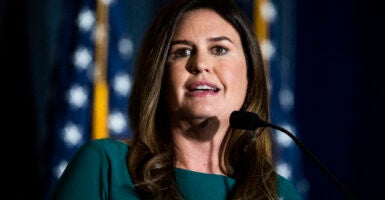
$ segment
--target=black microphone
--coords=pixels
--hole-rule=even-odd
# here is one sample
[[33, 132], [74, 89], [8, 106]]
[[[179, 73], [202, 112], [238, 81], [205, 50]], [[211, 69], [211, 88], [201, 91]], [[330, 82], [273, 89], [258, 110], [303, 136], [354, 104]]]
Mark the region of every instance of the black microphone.
[[338, 180], [319, 160], [297, 137], [293, 134], [287, 130], [281, 127], [265, 121], [261, 119], [256, 113], [243, 111], [233, 111], [230, 116], [230, 126], [235, 129], [255, 130], [260, 127], [270, 127], [281, 131], [288, 135], [306, 155], [309, 156], [326, 175], [348, 199], [354, 199], [352, 195], [348, 192]]

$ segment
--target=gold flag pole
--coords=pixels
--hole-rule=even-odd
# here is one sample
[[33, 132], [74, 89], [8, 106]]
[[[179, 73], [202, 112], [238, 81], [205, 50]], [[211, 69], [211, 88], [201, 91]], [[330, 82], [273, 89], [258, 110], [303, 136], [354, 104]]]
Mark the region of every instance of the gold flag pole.
[[108, 95], [107, 72], [108, 46], [108, 32], [109, 26], [108, 5], [101, 0], [97, 0], [96, 17], [95, 49], [95, 59], [94, 82], [94, 93], [92, 128], [92, 139], [96, 139], [108, 137], [108, 106]]
[[[269, 0], [255, 0], [254, 3], [254, 24], [255, 22], [254, 26], [257, 37], [260, 44], [268, 40], [269, 36], [269, 22], [267, 22], [264, 18], [262, 14], [262, 7], [263, 5], [267, 5], [268, 2], [269, 4]], [[267, 67], [269, 66], [268, 60], [265, 56], [264, 58], [266, 68]]]
[[[262, 7], [267, 4], [270, 0], [254, 0], [253, 16], [254, 24], [254, 28], [256, 35], [257, 38], [259, 42], [262, 53], [263, 54], [263, 46], [262, 44], [266, 41], [268, 41], [269, 31], [269, 24], [264, 18], [262, 14]], [[266, 71], [267, 77], [269, 74], [269, 61], [266, 57], [266, 55], [262, 55], [263, 56], [264, 66]], [[266, 149], [268, 153], [269, 151], [269, 156], [272, 157], [272, 145], [271, 141], [266, 143]]]

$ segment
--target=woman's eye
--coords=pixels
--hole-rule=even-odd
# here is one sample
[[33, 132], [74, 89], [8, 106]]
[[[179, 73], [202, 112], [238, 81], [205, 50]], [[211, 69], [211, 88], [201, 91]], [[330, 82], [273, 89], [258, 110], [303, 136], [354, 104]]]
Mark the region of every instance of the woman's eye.
[[213, 47], [212, 50], [213, 54], [216, 55], [222, 55], [227, 53], [228, 49], [223, 47], [217, 46], [215, 47]]
[[191, 55], [191, 50], [186, 48], [182, 48], [184, 49], [179, 49], [174, 52], [175, 57], [178, 58], [186, 57]]

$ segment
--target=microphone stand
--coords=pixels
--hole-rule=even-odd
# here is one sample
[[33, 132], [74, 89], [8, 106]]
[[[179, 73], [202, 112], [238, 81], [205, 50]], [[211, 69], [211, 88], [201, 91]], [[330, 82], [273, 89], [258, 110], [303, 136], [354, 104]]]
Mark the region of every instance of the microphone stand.
[[288, 135], [303, 151], [306, 155], [310, 157], [314, 162], [318, 164], [318, 165], [321, 169], [326, 175], [337, 187], [347, 198], [352, 200], [354, 199], [352, 195], [348, 192], [338, 180], [320, 161], [313, 153], [309, 151], [303, 143], [295, 137], [292, 133], [285, 129], [279, 126], [260, 120], [260, 123], [265, 126], [280, 130], [281, 131]]

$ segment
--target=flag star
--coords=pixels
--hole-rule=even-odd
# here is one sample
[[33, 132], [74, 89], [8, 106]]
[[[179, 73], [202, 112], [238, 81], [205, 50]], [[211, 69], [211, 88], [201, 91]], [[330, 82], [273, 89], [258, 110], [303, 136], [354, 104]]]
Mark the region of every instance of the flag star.
[[276, 19], [277, 15], [277, 11], [274, 5], [274, 4], [269, 1], [262, 3], [261, 7], [260, 8], [261, 15], [266, 22], [272, 22]]
[[87, 93], [86, 89], [83, 87], [79, 85], [75, 84], [70, 89], [67, 95], [67, 100], [71, 106], [75, 107], [76, 108], [80, 108], [85, 106], [88, 100]]
[[121, 56], [126, 59], [130, 59], [132, 57], [134, 49], [134, 45], [131, 39], [127, 38], [123, 38], [118, 41], [118, 50]]
[[114, 112], [109, 115], [109, 129], [113, 131], [114, 132], [119, 134], [123, 132], [127, 126], [127, 122], [124, 116], [121, 112]]
[[292, 175], [292, 170], [290, 166], [286, 163], [279, 163], [277, 166], [277, 173], [284, 177], [288, 179], [290, 179]]
[[282, 108], [287, 111], [291, 111], [294, 105], [294, 96], [291, 90], [287, 89], [283, 89], [279, 90], [279, 101]]
[[81, 140], [82, 140], [82, 132], [79, 126], [78, 126], [73, 123], [69, 122], [69, 124], [68, 122], [64, 128], [63, 135], [63, 139], [66, 144], [67, 145], [72, 147], [75, 146], [79, 145]]
[[270, 40], [265, 40], [267, 39], [263, 40], [262, 40], [260, 44], [263, 57], [266, 60], [270, 60], [273, 55], [275, 54], [276, 50], [274, 46], [273, 45]]
[[126, 96], [129, 94], [131, 87], [131, 81], [130, 76], [126, 73], [123, 73], [116, 75], [114, 79], [113, 80], [113, 88], [116, 93], [120, 95], [125, 97]]
[[[293, 144], [293, 142], [291, 138], [287, 135], [286, 134], [279, 131], [275, 131], [276, 139], [279, 144], [283, 147], [288, 147]], [[285, 126], [281, 126], [286, 129], [292, 133], [295, 134], [290, 130], [292, 129], [290, 125], [283, 125]]]
[[63, 160], [55, 167], [54, 172], [54, 176], [58, 179], [60, 178], [68, 164], [68, 161], [64, 160]]
[[111, 5], [111, 4], [116, 2], [116, 0], [101, 0], [103, 4], [104, 3], [106, 5]]
[[91, 30], [95, 23], [95, 18], [94, 14], [91, 10], [86, 8], [87, 9], [82, 9], [79, 14], [77, 22], [79, 27], [81, 31], [86, 32]]
[[74, 65], [77, 69], [82, 70], [86, 69], [90, 64], [92, 61], [92, 55], [90, 50], [83, 46], [79, 46], [74, 53], [74, 57], [73, 58]]

